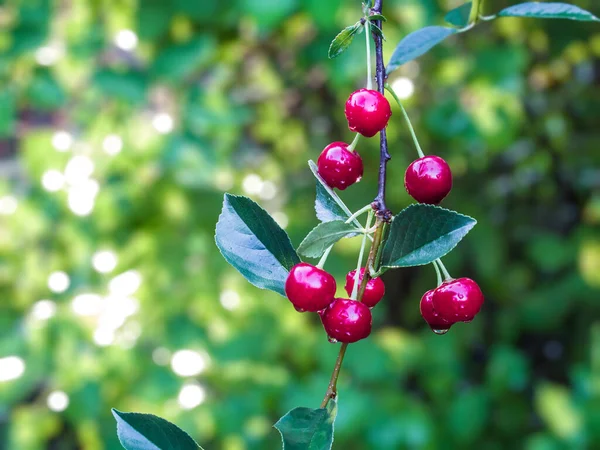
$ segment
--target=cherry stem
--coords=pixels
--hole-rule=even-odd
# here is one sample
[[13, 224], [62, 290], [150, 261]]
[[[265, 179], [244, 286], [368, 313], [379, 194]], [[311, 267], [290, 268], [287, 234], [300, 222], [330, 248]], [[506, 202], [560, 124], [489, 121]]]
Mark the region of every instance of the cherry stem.
[[338, 354], [334, 368], [328, 387], [325, 397], [321, 403], [320, 408], [325, 408], [327, 405], [330, 399], [335, 398], [337, 394], [337, 382], [343, 361], [348, 345], [347, 343], [343, 343]]
[[324, 266], [331, 251], [333, 247], [333, 245], [331, 245], [331, 246], [327, 248], [319, 261], [316, 267], [320, 269], [322, 269]]
[[443, 274], [445, 279], [445, 281], [451, 280], [452, 278], [449, 273], [448, 271], [442, 262], [441, 259], [438, 258], [438, 259], [434, 261], [437, 263]]
[[[365, 212], [371, 210], [372, 212], [372, 206], [369, 204], [360, 209], [351, 215], [346, 221], [346, 223], [349, 223], [353, 221]], [[365, 229], [368, 229], [368, 227], [365, 227]]]
[[347, 148], [350, 151], [354, 151], [359, 140], [361, 135], [359, 134], [361, 133], [356, 133], [356, 134], [352, 142]]
[[442, 278], [439, 267], [438, 266], [435, 260], [434, 262], [433, 260], [432, 264], [436, 272], [437, 280], [437, 286], [439, 287], [442, 283]]
[[371, 59], [370, 36], [371, 32], [370, 25], [370, 21], [366, 19], [365, 24], [366, 46], [367, 68], [367, 89], [372, 90], [372, 76]]
[[350, 299], [356, 300], [357, 298], [360, 276], [360, 274], [366, 241], [366, 239], [371, 222], [373, 215], [373, 211], [372, 208], [368, 215], [365, 227], [365, 231], [363, 235], [361, 246], [357, 262], [357, 266], [356, 271], [354, 277], [354, 283], [353, 288]]
[[399, 106], [400, 107], [411, 134], [414, 143], [420, 158], [425, 156], [420, 145], [410, 119], [407, 113], [400, 100], [394, 91], [388, 83], [386, 83], [385, 87], [390, 93], [396, 101]]
[[479, 19], [479, 13], [482, 8], [483, 0], [473, 0], [471, 9], [468, 21], [469, 25], [477, 23]]
[[[387, 169], [387, 163], [391, 158], [389, 153], [386, 132], [385, 128], [380, 131], [380, 158], [378, 188], [378, 192], [373, 204], [377, 216], [383, 218], [384, 221], [388, 222], [392, 219], [391, 211], [387, 208], [385, 200]], [[385, 91], [384, 87], [386, 76], [383, 58], [383, 46], [382, 37], [376, 33], [373, 33], [373, 39], [375, 44], [376, 66], [376, 76], [378, 91], [384, 96]], [[382, 14], [382, 8], [383, 0], [375, 0], [372, 10], [373, 14]], [[382, 30], [382, 22], [379, 20], [374, 23]]]

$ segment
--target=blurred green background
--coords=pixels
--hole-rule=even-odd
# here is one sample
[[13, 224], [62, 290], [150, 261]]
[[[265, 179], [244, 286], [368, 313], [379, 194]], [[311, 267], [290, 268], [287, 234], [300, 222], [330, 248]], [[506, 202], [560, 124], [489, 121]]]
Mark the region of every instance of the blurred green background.
[[[220, 257], [212, 238], [224, 191], [251, 196], [276, 217], [297, 245], [317, 222], [313, 208], [315, 182], [306, 164], [332, 140], [351, 140], [342, 109], [348, 94], [365, 83], [364, 37], [336, 60], [326, 60], [328, 44], [341, 28], [360, 18], [360, 2], [335, 0], [172, 0], [3, 0], [0, 7], [0, 449], [120, 449], [110, 408], [159, 414], [183, 427], [208, 450], [277, 449], [281, 440], [271, 425], [292, 406], [319, 406], [339, 347], [329, 344], [315, 315], [298, 314], [284, 298], [252, 287]], [[436, 283], [432, 266], [386, 273], [387, 298], [376, 308], [372, 338], [350, 346], [340, 383], [340, 403], [334, 449], [507, 449], [546, 450], [600, 449], [600, 27], [594, 23], [505, 19], [487, 23], [452, 39], [394, 73], [389, 80], [405, 100], [425, 151], [447, 158], [454, 172], [455, 187], [443, 206], [474, 216], [480, 224], [445, 261], [452, 275], [476, 278], [487, 298], [482, 312], [472, 324], [458, 324], [444, 337], [433, 335], [419, 316], [418, 299]], [[423, 26], [442, 23], [443, 14], [460, 3], [453, 0], [385, 0], [387, 58], [403, 35]], [[388, 130], [391, 151], [388, 202], [395, 212], [411, 203], [403, 187], [403, 172], [417, 155], [396, 106]], [[364, 180], [341, 195], [356, 209], [374, 199], [379, 139], [362, 139], [357, 148], [365, 160]], [[342, 290], [344, 275], [354, 266], [359, 240], [351, 239], [337, 245], [328, 265]], [[577, 4], [600, 16], [597, 0], [577, 0]], [[515, 2], [489, 0], [486, 14]]]

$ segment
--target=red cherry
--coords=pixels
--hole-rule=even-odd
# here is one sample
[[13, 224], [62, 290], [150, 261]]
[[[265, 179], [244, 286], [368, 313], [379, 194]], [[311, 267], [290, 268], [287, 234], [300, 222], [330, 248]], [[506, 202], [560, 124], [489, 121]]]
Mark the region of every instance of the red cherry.
[[390, 105], [387, 99], [378, 91], [366, 89], [360, 89], [351, 94], [345, 105], [345, 115], [347, 119], [350, 130], [361, 134], [366, 137], [372, 137], [388, 125], [388, 121], [392, 114]]
[[445, 334], [449, 330], [453, 323], [446, 320], [439, 315], [435, 310], [433, 306], [432, 300], [435, 289], [433, 289], [426, 292], [422, 297], [420, 303], [420, 311], [423, 318], [428, 324], [433, 331], [437, 334]]
[[365, 338], [371, 333], [372, 321], [372, 317], [370, 309], [363, 303], [353, 300], [348, 299], [336, 298], [321, 315], [321, 319], [325, 330], [330, 339], [345, 343], [352, 343]]
[[459, 278], [446, 281], [435, 290], [432, 297], [432, 304], [434, 309], [441, 317], [450, 322], [468, 322], [472, 320], [480, 310], [484, 300], [483, 294], [476, 282], [468, 278]]
[[[377, 277], [369, 280], [367, 283], [362, 299], [362, 303], [371, 308], [375, 306], [383, 297], [385, 292], [385, 288], [384, 281]], [[347, 274], [346, 279], [345, 289], [349, 296], [351, 295], [354, 287], [354, 281], [356, 270], [353, 270]], [[365, 268], [361, 268], [358, 281], [359, 287], [365, 272]]]
[[450, 168], [445, 160], [435, 155], [429, 155], [418, 159], [412, 162], [406, 170], [404, 183], [407, 191], [418, 202], [430, 204], [438, 204], [447, 196], [452, 187], [452, 174]]
[[336, 283], [334, 277], [325, 271], [307, 263], [300, 263], [292, 267], [285, 283], [285, 291], [288, 298], [297, 310], [301, 312], [308, 311], [315, 312], [324, 309], [333, 301], [336, 290]]
[[362, 159], [358, 153], [348, 150], [348, 144], [341, 142], [334, 142], [325, 147], [318, 159], [317, 164], [319, 174], [330, 187], [334, 187], [343, 190], [349, 186], [360, 180], [363, 174], [363, 164]]

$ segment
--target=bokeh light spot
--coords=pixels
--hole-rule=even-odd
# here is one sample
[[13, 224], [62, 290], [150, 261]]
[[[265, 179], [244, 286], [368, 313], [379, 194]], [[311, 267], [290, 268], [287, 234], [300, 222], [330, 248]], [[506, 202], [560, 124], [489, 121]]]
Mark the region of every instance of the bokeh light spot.
[[57, 412], [64, 411], [68, 407], [69, 403], [69, 396], [65, 392], [61, 391], [53, 391], [48, 395], [47, 400], [47, 405], [50, 410]]
[[207, 367], [209, 361], [208, 356], [193, 350], [185, 349], [175, 351], [171, 359], [171, 367], [174, 373], [180, 376], [185, 377], [195, 376], [203, 372]]
[[13, 380], [17, 379], [21, 377], [25, 371], [25, 363], [21, 357], [15, 356], [9, 356], [7, 357], [0, 358], [0, 382], [4, 382]]
[[61, 271], [56, 271], [49, 275], [47, 284], [49, 289], [53, 292], [57, 293], [61, 293], [67, 290], [70, 284], [70, 278], [65, 272]]

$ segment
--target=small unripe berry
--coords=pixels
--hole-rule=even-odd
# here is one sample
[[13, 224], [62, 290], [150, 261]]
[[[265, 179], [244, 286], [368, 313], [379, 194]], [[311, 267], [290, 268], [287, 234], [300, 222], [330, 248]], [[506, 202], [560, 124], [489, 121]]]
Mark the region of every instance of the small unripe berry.
[[297, 310], [301, 312], [307, 311], [314, 312], [324, 309], [333, 301], [336, 290], [336, 283], [333, 276], [327, 272], [308, 263], [299, 263], [292, 267], [285, 283], [285, 291], [288, 298]]
[[370, 336], [372, 323], [372, 317], [370, 309], [364, 304], [355, 300], [336, 298], [320, 315], [325, 330], [330, 340], [345, 343], [352, 343]]
[[317, 161], [318, 173], [330, 187], [342, 190], [359, 181], [363, 174], [363, 164], [362, 159], [358, 153], [353, 151], [348, 150], [348, 144], [341, 142], [333, 142], [324, 148]]
[[468, 278], [460, 278], [447, 281], [435, 289], [432, 298], [432, 304], [434, 309], [441, 317], [450, 322], [470, 322], [480, 310], [484, 302], [484, 297], [482, 292], [476, 282]]
[[[383, 281], [378, 277], [371, 279], [367, 282], [363, 296], [361, 301], [367, 306], [371, 308], [375, 306], [383, 297], [385, 293], [385, 286]], [[349, 296], [351, 297], [354, 286], [354, 281], [357, 270], [353, 270], [347, 274], [346, 279], [345, 289]], [[358, 281], [360, 287], [365, 271], [365, 268], [361, 268]]]
[[345, 105], [345, 114], [348, 124], [350, 130], [361, 134], [366, 137], [372, 137], [387, 126], [389, 119], [392, 114], [390, 105], [385, 96], [375, 90], [363, 89], [359, 89], [351, 94]]
[[453, 323], [446, 320], [439, 315], [434, 309], [432, 299], [435, 289], [433, 289], [426, 292], [422, 297], [420, 303], [420, 312], [423, 318], [428, 324], [435, 334], [445, 334], [449, 330]]
[[407, 191], [414, 199], [421, 203], [432, 204], [438, 204], [447, 196], [452, 187], [452, 174], [450, 168], [443, 158], [433, 155], [428, 155], [413, 161], [406, 170], [404, 183]]

